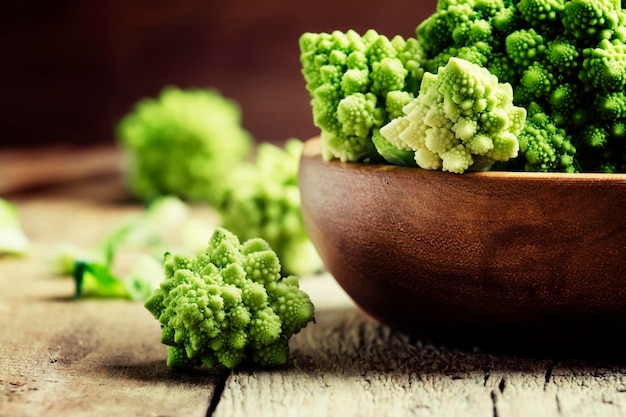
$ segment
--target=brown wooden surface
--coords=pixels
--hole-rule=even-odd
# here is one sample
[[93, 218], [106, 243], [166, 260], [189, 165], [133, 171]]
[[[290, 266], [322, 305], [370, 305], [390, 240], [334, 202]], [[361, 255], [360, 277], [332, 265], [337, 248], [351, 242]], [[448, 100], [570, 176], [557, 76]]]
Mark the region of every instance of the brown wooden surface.
[[166, 349], [158, 343], [160, 331], [158, 324], [141, 304], [119, 300], [91, 300], [77, 301], [72, 299], [73, 289], [70, 280], [51, 276], [47, 262], [59, 242], [64, 241], [87, 244], [110, 226], [131, 213], [132, 209], [112, 209], [78, 201], [28, 199], [21, 204], [25, 230], [32, 239], [31, 253], [25, 259], [0, 259], [0, 416], [136, 415], [162, 416], [169, 415], [205, 416], [213, 390], [220, 378], [219, 373], [199, 372], [176, 373], [167, 369], [163, 361]]
[[600, 355], [586, 357], [568, 356], [559, 352], [538, 356], [485, 351], [435, 344], [399, 333], [373, 320], [354, 306], [328, 274], [303, 278], [302, 285], [316, 303], [316, 321], [292, 339], [290, 364], [278, 369], [244, 369], [228, 372], [203, 370], [171, 371], [165, 365], [165, 348], [158, 341], [160, 328], [139, 303], [117, 300], [71, 300], [72, 283], [50, 275], [47, 269], [48, 256], [61, 240], [89, 245], [105, 230], [141, 208], [125, 199], [118, 177], [90, 177], [86, 180], [9, 195], [19, 205], [24, 227], [33, 245], [28, 258], [0, 258], [0, 417], [43, 416], [324, 416], [469, 416], [492, 417], [537, 416], [626, 416], [626, 356], [607, 358]]

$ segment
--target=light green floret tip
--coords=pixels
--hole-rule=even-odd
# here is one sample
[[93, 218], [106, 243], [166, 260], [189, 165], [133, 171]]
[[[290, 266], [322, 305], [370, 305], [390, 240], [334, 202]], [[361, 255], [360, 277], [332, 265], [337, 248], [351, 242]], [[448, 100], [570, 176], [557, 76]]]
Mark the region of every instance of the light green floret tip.
[[275, 366], [287, 363], [289, 356], [289, 339], [314, 319], [314, 307], [308, 295], [299, 288], [298, 280], [295, 276], [281, 277], [279, 259], [266, 242], [257, 238], [241, 243], [236, 235], [223, 228], [217, 228], [211, 238], [205, 252], [198, 256], [165, 254], [165, 279], [146, 302], [145, 307], [160, 323], [162, 329], [161, 342], [168, 345], [166, 364], [170, 367], [190, 367], [203, 365], [210, 368], [220, 365], [232, 369], [246, 361], [260, 366]]
[[410, 103], [404, 107], [404, 116], [395, 119], [380, 129], [380, 134], [388, 141], [399, 149], [411, 149], [419, 166], [426, 169], [439, 169], [456, 173], [461, 173], [467, 170], [488, 170], [494, 162], [508, 160], [517, 156], [519, 148], [517, 137], [522, 130], [526, 116], [526, 109], [513, 105], [513, 91], [510, 85], [505, 83], [498, 83], [498, 79], [486, 69], [463, 59], [451, 58], [445, 66], [440, 68], [437, 74], [428, 73], [424, 74], [419, 95]]

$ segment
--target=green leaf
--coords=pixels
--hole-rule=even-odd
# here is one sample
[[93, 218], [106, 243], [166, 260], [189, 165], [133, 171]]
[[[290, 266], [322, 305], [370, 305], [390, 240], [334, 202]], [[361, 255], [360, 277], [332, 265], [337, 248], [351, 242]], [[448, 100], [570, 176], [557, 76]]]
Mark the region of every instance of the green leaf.
[[117, 277], [113, 275], [108, 267], [98, 263], [83, 261], [76, 261], [74, 270], [75, 296], [78, 298], [88, 297], [109, 298], [132, 298], [125, 284]]
[[393, 165], [412, 167], [416, 167], [417, 165], [414, 158], [415, 153], [411, 150], [403, 150], [399, 149], [386, 139], [377, 131], [373, 133], [372, 140], [378, 153], [389, 163]]

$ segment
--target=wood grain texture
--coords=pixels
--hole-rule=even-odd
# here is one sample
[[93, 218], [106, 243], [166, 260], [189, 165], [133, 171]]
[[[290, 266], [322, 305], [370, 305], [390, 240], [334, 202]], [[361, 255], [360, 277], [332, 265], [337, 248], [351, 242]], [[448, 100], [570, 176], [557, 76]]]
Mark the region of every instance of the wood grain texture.
[[0, 154], [0, 195], [4, 196], [28, 190], [32, 191], [56, 185], [66, 185], [74, 181], [97, 180], [101, 178], [109, 178], [119, 176], [122, 170], [122, 152], [114, 145], [84, 148], [62, 146], [42, 148], [37, 148], [29, 150], [3, 150]]
[[31, 253], [25, 259], [2, 259], [0, 265], [0, 417], [42, 416], [205, 416], [215, 387], [224, 376], [219, 372], [200, 371], [174, 372], [165, 366], [165, 347], [159, 343], [160, 327], [140, 303], [118, 300], [72, 300], [73, 285], [69, 280], [50, 276], [47, 263], [56, 243], [65, 241], [87, 246], [108, 228], [136, 212], [140, 207], [126, 205], [110, 206], [75, 200], [51, 199], [20, 201], [21, 213], [25, 229], [32, 241]]
[[315, 325], [306, 328], [292, 340], [292, 364], [280, 371], [243, 370], [231, 373], [215, 413], [215, 417], [240, 416], [426, 416], [466, 416], [489, 417], [545, 416], [626, 416], [626, 367], [622, 361], [613, 362], [597, 358], [580, 359], [558, 356], [519, 356], [493, 352], [483, 352], [420, 342], [380, 324], [357, 309], [346, 305], [318, 311]]

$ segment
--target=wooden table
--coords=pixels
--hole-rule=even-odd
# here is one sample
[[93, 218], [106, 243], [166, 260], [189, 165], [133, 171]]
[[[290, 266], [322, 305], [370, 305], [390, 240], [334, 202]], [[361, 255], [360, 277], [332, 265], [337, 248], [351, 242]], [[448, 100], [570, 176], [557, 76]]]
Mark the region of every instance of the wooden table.
[[[434, 344], [399, 333], [371, 319], [354, 306], [328, 274], [302, 278], [302, 285], [316, 302], [316, 321], [292, 339], [290, 364], [278, 369], [205, 370], [175, 371], [165, 366], [165, 347], [159, 343], [160, 327], [140, 303], [121, 300], [72, 300], [72, 282], [51, 275], [48, 268], [49, 256], [59, 242], [67, 241], [87, 246], [120, 220], [141, 208], [125, 199], [118, 166], [119, 155], [112, 149], [79, 152], [80, 158], [69, 151], [48, 154], [14, 153], [0, 155], [0, 194], [18, 204], [24, 227], [33, 245], [27, 258], [0, 258], [0, 417], [38, 416], [392, 416], [626, 416], [626, 364], [624, 360], [603, 358], [602, 354], [583, 358], [564, 354], [534, 355], [493, 352]], [[57, 167], [54, 175], [47, 169]]]

